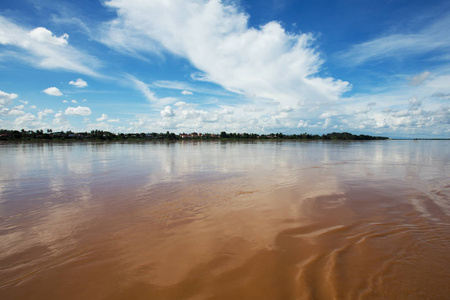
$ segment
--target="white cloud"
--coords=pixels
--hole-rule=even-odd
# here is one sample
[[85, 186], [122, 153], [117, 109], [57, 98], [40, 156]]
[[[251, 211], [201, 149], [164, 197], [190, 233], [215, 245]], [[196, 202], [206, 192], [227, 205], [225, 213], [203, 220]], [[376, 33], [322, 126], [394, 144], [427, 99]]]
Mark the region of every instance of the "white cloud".
[[69, 37], [66, 33], [59, 37], [54, 36], [52, 32], [47, 29], [42, 27], [38, 27], [30, 31], [28, 34], [33, 40], [43, 43], [50, 44], [58, 46], [66, 46], [68, 45], [68, 41], [67, 41]]
[[327, 117], [325, 120], [325, 121], [322, 127], [323, 128], [325, 129], [330, 127], [331, 123], [332, 123], [331, 118]]
[[8, 115], [13, 116], [17, 116], [24, 115], [25, 113], [24, 111], [17, 109], [13, 108], [15, 109], [11, 109], [8, 113]]
[[446, 93], [448, 94], [438, 92], [438, 93], [433, 94], [432, 97], [440, 98], [449, 99], [450, 99], [450, 93]]
[[25, 113], [14, 119], [14, 121], [8, 125], [15, 129], [39, 129], [43, 128], [48, 127], [48, 124], [43, 123], [34, 115], [30, 113]]
[[27, 101], [21, 100], [18, 101], [26, 105], [30, 102]]
[[0, 45], [6, 45], [15, 47], [14, 51], [7, 52], [4, 57], [8, 59], [18, 59], [26, 62], [37, 68], [50, 69], [59, 69], [77, 72], [93, 76], [100, 76], [92, 69], [99, 65], [97, 59], [84, 53], [69, 45], [68, 40], [69, 36], [65, 33], [60, 36], [56, 36], [48, 29], [41, 27], [35, 28], [31, 30], [18, 25], [4, 17], [0, 15], [0, 41]]
[[8, 106], [12, 104], [13, 100], [17, 98], [18, 96], [17, 94], [11, 93], [7, 93], [0, 90], [0, 108]]
[[63, 95], [58, 88], [54, 87], [50, 87], [42, 91], [43, 92], [49, 95], [56, 96], [61, 96]]
[[107, 114], [102, 114], [102, 116], [96, 119], [96, 121], [101, 122], [107, 120], [108, 118]]
[[160, 119], [150, 117], [140, 116], [136, 117], [137, 121], [130, 123], [129, 131], [156, 130], [172, 130], [176, 132], [188, 132], [192, 131], [209, 132], [219, 132], [223, 130], [230, 132], [265, 132], [267, 128], [289, 126], [293, 128], [297, 125], [298, 121], [294, 122], [287, 116], [287, 113], [277, 110], [270, 114], [263, 111], [257, 110], [250, 111], [249, 106], [230, 107], [232, 106], [224, 106], [214, 109], [197, 109], [196, 104], [181, 102], [181, 101], [172, 106], [166, 106], [160, 113]]
[[159, 80], [154, 82], [153, 81], [153, 85], [157, 87], [169, 89], [182, 90], [192, 90], [192, 87], [188, 84], [184, 82], [177, 81]]
[[65, 103], [68, 103], [68, 100], [64, 100], [61, 102]]
[[87, 82], [80, 78], [76, 79], [76, 81], [70, 81], [69, 84], [79, 88], [83, 88], [88, 86]]
[[72, 103], [77, 103], [77, 101], [75, 100], [71, 100]]
[[189, 105], [185, 102], [183, 101], [179, 101], [175, 103], [174, 106], [178, 107], [183, 106]]
[[185, 90], [184, 90], [180, 93], [183, 95], [193, 95], [193, 93], [189, 91]]
[[420, 85], [430, 77], [431, 73], [427, 71], [424, 72], [415, 76], [410, 79], [410, 84], [415, 86], [419, 86]]
[[138, 89], [146, 98], [149, 102], [156, 102], [159, 100], [155, 95], [150, 89], [148, 85], [134, 77], [134, 76], [129, 75], [128, 77], [134, 85], [136, 89]]
[[[359, 128], [366, 134], [375, 134], [393, 137], [409, 136], [422, 137], [433, 135], [443, 137], [449, 134], [450, 114], [450, 107], [444, 102], [440, 102], [440, 98], [434, 99], [429, 96], [437, 89], [445, 88], [433, 82], [440, 79], [433, 79], [418, 87], [413, 87], [406, 85], [398, 90], [376, 95], [361, 95], [355, 98], [343, 99], [331, 120], [331, 125], [338, 125], [341, 130], [352, 131]], [[418, 93], [406, 100], [405, 95], [409, 93], [411, 94]], [[428, 87], [433, 85], [433, 89]], [[372, 103], [378, 103], [373, 106]], [[367, 105], [363, 104], [368, 101]]]
[[[286, 32], [278, 22], [270, 22], [258, 28], [248, 28], [248, 15], [238, 11], [235, 6], [216, 0], [208, 1], [158, 0], [147, 2], [136, 0], [113, 0], [105, 2], [105, 6], [116, 9], [118, 17], [105, 27], [105, 40], [107, 44], [124, 45], [136, 52], [150, 52], [161, 47], [173, 54], [187, 58], [194, 66], [202, 72], [198, 79], [214, 82], [231, 91], [242, 93], [251, 98], [275, 101], [287, 106], [293, 107], [311, 102], [324, 102], [336, 99], [350, 87], [347, 82], [326, 78], [320, 78], [317, 74], [321, 66], [322, 61], [312, 45], [314, 38], [308, 34], [297, 34]], [[155, 95], [151, 94], [146, 98], [150, 99]]]
[[49, 114], [51, 114], [55, 112], [51, 109], [45, 108], [47, 109], [42, 110], [44, 111], [39, 111], [38, 114], [38, 119], [42, 120], [46, 116]]
[[72, 115], [87, 116], [91, 114], [91, 109], [87, 107], [77, 106], [79, 107], [69, 107], [65, 110], [65, 114], [68, 115]]
[[62, 128], [66, 127], [70, 124], [69, 123], [66, 118], [64, 112], [60, 111], [54, 115], [54, 117], [53, 124], [57, 126], [57, 127], [61, 129]]
[[300, 120], [297, 125], [298, 128], [307, 127], [308, 127], [308, 125], [309, 121]]
[[174, 112], [172, 108], [170, 106], [166, 106], [161, 112], [161, 116], [165, 118], [169, 118], [174, 116]]
[[321, 118], [326, 119], [336, 115], [336, 112], [332, 111], [328, 111], [323, 113], [318, 117]]
[[415, 110], [419, 109], [422, 104], [421, 100], [420, 100], [416, 97], [411, 97], [408, 101], [409, 105], [409, 109], [411, 110]]
[[400, 58], [429, 53], [433, 51], [446, 54], [450, 48], [450, 40], [447, 33], [450, 27], [450, 15], [447, 15], [440, 19], [436, 19], [428, 26], [415, 32], [403, 33], [396, 33], [390, 34], [359, 44], [355, 45], [349, 50], [344, 53], [341, 53], [341, 57], [346, 63], [355, 65], [362, 64], [368, 61], [379, 60], [387, 58]]
[[176, 101], [178, 99], [169, 97], [163, 98], [159, 98], [152, 92], [147, 84], [142, 81], [139, 80], [135, 77], [131, 75], [127, 75], [128, 80], [130, 80], [136, 89], [140, 91], [150, 103], [158, 105], [164, 105], [169, 104]]
[[279, 106], [278, 108], [280, 112], [283, 112], [288, 113], [294, 111], [294, 108], [293, 107], [285, 106]]
[[192, 85], [186, 82], [174, 81], [162, 80], [158, 80], [154, 82], [152, 82], [152, 86], [160, 88], [169, 89], [171, 89], [183, 91], [183, 90], [194, 93], [210, 94], [220, 96], [227, 96], [231, 95], [231, 93], [218, 87], [219, 88], [207, 88], [203, 86], [198, 86]]

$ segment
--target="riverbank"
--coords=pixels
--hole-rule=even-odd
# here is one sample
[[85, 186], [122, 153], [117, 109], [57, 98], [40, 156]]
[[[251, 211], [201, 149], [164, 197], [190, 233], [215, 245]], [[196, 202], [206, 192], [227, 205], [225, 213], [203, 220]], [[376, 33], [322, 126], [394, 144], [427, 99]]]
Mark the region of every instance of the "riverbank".
[[188, 134], [184, 133], [176, 134], [168, 131], [165, 133], [114, 133], [106, 131], [96, 130], [89, 132], [80, 132], [76, 133], [71, 131], [66, 131], [54, 132], [50, 129], [45, 132], [41, 130], [34, 131], [30, 130], [6, 130], [2, 129], [0, 132], [0, 140], [7, 141], [128, 141], [141, 141], [164, 140], [174, 141], [177, 140], [386, 140], [390, 138], [386, 137], [365, 135], [356, 135], [346, 132], [339, 133], [335, 132], [321, 135], [304, 133], [300, 134], [291, 134], [291, 135], [280, 133], [263, 134], [247, 133], [227, 133], [223, 130], [220, 134], [204, 133], [192, 133]]

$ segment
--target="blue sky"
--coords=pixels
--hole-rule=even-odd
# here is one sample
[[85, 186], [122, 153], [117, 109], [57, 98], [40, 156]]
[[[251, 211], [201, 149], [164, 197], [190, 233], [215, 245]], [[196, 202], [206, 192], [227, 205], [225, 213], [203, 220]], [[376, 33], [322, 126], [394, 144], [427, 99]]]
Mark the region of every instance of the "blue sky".
[[121, 0], [97, 1], [3, 0], [0, 4], [0, 129], [43, 129], [83, 131], [97, 129], [119, 132], [201, 132], [304, 133], [324, 133], [339, 131], [395, 137], [450, 137], [450, 3], [446, 1], [362, 1], [351, 0], [327, 1], [261, 0], [257, 1], [181, 0]]

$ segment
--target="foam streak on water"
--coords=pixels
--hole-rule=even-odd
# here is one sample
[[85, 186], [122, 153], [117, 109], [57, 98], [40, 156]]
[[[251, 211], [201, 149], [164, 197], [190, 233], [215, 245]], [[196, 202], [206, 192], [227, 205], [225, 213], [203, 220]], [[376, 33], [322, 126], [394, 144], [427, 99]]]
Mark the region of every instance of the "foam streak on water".
[[378, 141], [374, 142], [301, 142], [130, 144], [0, 144], [0, 299], [446, 299], [450, 293], [450, 186], [449, 176], [450, 143], [446, 141]]

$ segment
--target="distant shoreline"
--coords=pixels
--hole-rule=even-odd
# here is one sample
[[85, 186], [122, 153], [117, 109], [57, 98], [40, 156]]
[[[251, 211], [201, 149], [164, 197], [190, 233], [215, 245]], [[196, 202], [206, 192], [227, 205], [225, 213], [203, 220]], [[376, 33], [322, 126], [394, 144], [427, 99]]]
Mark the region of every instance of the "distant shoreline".
[[0, 141], [40, 141], [44, 142], [59, 141], [121, 141], [184, 141], [188, 140], [209, 141], [225, 140], [226, 141], [246, 141], [269, 140], [304, 141], [355, 141], [378, 140], [389, 140], [388, 137], [364, 135], [356, 135], [346, 132], [334, 132], [321, 135], [304, 133], [298, 134], [289, 134], [277, 133], [265, 134], [243, 133], [227, 133], [223, 130], [220, 134], [202, 133], [187, 133], [176, 134], [168, 131], [165, 133], [121, 133], [117, 134], [106, 131], [96, 130], [89, 132], [78, 132], [66, 131], [54, 132], [50, 129], [45, 132], [42, 130], [8, 130], [0, 129]]

